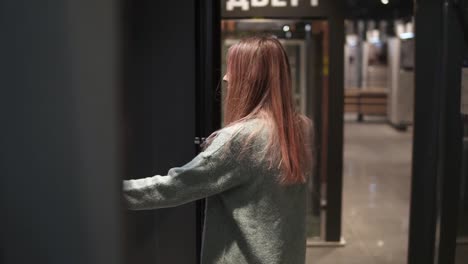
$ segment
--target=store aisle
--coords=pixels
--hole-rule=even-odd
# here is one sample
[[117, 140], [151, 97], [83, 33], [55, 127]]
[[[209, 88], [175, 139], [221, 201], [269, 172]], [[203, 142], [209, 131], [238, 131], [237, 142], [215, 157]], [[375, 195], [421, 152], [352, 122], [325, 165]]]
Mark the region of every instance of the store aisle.
[[346, 122], [345, 127], [343, 212], [343, 233], [347, 246], [340, 248], [308, 248], [307, 255], [308, 263], [315, 264], [406, 264], [409, 212], [412, 136], [411, 130], [399, 133], [385, 123], [358, 123]]

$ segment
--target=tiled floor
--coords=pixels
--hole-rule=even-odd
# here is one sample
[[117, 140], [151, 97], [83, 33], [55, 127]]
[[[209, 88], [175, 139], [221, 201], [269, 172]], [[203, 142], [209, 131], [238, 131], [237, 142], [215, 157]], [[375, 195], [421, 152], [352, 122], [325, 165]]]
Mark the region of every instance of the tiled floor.
[[344, 166], [343, 219], [343, 235], [347, 243], [346, 247], [338, 248], [309, 248], [307, 254], [307, 264], [401, 264], [406, 263], [409, 209], [412, 137], [412, 131], [398, 132], [384, 123], [360, 123], [349, 122], [345, 124]]

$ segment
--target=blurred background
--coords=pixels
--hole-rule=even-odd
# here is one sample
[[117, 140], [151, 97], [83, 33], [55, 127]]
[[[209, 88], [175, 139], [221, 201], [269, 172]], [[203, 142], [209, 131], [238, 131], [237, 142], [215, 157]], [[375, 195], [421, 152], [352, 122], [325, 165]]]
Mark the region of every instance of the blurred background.
[[41, 1], [5, 0], [0, 5], [0, 56], [2, 180], [0, 187], [0, 263], [199, 263], [204, 213], [204, 200], [178, 207], [149, 211], [130, 212], [121, 206], [121, 180], [166, 173], [169, 168], [185, 164], [200, 151], [200, 143], [222, 125], [222, 99], [226, 88], [220, 80], [225, 73], [227, 49], [245, 37], [260, 34], [271, 34], [279, 39], [288, 54], [292, 74], [294, 101], [297, 110], [311, 118], [315, 126], [313, 172], [308, 184], [307, 239], [307, 263], [328, 264], [468, 263], [468, 140], [467, 1], [461, 0], [183, 0], [177, 1], [119, 0], [88, 1], [58, 0]]

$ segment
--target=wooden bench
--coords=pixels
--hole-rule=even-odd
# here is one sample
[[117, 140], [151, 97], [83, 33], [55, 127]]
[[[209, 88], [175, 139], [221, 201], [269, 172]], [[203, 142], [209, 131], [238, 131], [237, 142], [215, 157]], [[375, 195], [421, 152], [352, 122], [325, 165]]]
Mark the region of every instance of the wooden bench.
[[364, 89], [350, 88], [345, 90], [344, 97], [344, 109], [345, 113], [356, 113], [358, 116], [358, 121], [362, 121], [364, 115], [374, 115], [387, 116], [387, 90], [380, 88]]

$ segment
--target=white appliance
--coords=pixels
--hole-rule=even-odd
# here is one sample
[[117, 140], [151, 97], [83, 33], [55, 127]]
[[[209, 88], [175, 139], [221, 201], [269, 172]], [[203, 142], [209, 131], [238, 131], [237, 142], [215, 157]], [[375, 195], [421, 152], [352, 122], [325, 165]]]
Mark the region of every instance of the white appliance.
[[388, 70], [388, 120], [396, 129], [406, 129], [408, 125], [412, 125], [413, 121], [414, 101], [414, 39], [401, 39], [397, 37], [388, 38], [388, 61], [389, 65]]

